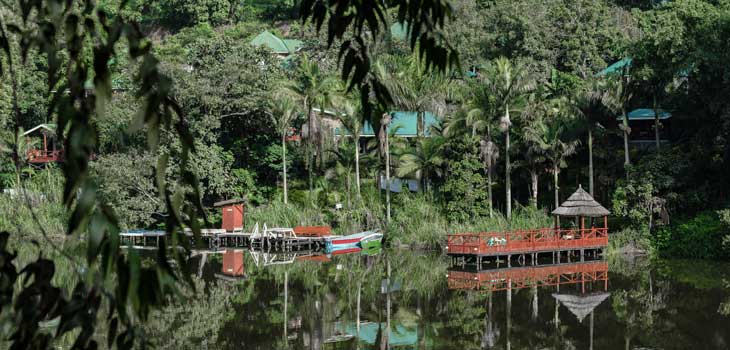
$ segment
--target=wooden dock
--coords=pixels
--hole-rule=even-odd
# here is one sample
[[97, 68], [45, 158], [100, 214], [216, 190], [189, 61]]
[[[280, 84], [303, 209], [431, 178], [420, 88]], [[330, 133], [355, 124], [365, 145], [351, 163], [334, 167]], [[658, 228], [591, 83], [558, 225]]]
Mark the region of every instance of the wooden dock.
[[447, 253], [453, 257], [459, 258], [462, 263], [475, 263], [480, 264], [489, 258], [506, 257], [509, 266], [512, 256], [517, 256], [523, 259], [527, 256], [533, 261], [537, 261], [540, 254], [551, 254], [553, 263], [559, 263], [564, 252], [568, 260], [575, 252], [579, 253], [579, 259], [583, 260], [586, 252], [597, 255], [608, 245], [608, 229], [604, 227], [581, 229], [560, 229], [546, 228], [534, 230], [519, 230], [508, 232], [487, 232], [451, 234], [447, 236]]
[[[199, 245], [192, 231], [185, 229], [184, 234], [193, 248], [216, 251], [230, 248], [237, 249], [250, 249], [285, 252], [308, 251], [319, 251], [324, 249], [327, 237], [298, 237], [291, 228], [268, 228], [265, 224], [261, 227], [257, 224], [251, 232], [237, 231], [229, 231], [222, 229], [201, 229], [200, 240], [203, 246]], [[168, 234], [164, 231], [135, 230], [120, 233], [120, 241], [123, 246], [139, 249], [157, 249], [168, 238]]]

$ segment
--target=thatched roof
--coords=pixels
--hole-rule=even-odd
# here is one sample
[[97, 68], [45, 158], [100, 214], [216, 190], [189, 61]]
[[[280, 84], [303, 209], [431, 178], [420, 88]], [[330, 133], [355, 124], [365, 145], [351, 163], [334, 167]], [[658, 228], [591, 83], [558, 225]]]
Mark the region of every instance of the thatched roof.
[[582, 296], [566, 294], [553, 294], [551, 295], [575, 315], [580, 323], [588, 315], [599, 305], [610, 296], [610, 293], [605, 292], [603, 293], [591, 294]]
[[610, 215], [609, 211], [594, 200], [592, 196], [583, 190], [580, 185], [579, 188], [559, 207], [552, 212], [553, 215], [564, 216], [600, 217]]

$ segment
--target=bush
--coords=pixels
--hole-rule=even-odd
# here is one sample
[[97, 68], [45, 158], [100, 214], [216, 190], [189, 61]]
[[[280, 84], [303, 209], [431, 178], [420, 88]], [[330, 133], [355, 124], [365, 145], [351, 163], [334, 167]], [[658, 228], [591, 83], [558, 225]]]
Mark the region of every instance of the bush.
[[702, 212], [690, 219], [672, 226], [659, 229], [653, 239], [653, 245], [661, 256], [676, 258], [724, 259], [730, 258], [729, 250], [723, 248], [723, 241], [728, 234], [728, 228], [725, 226], [716, 212]]

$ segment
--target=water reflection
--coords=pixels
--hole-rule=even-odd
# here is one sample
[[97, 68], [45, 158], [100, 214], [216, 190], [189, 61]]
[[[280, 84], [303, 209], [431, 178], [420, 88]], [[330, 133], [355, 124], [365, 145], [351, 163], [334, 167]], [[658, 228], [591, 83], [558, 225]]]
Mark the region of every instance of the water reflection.
[[[447, 258], [437, 254], [423, 254], [411, 251], [382, 251], [329, 256], [318, 254], [282, 255], [232, 251], [208, 259], [206, 270], [217, 276], [233, 277], [229, 271], [242, 275], [228, 283], [234, 285], [233, 306], [218, 336], [216, 348], [231, 349], [524, 349], [543, 348], [568, 349], [660, 348], [665, 349], [706, 348], [728, 349], [730, 319], [718, 311], [730, 295], [721, 280], [730, 278], [728, 265], [716, 264], [704, 267], [682, 263], [617, 260], [479, 270], [450, 266]], [[710, 285], [710, 279], [719, 281]]]

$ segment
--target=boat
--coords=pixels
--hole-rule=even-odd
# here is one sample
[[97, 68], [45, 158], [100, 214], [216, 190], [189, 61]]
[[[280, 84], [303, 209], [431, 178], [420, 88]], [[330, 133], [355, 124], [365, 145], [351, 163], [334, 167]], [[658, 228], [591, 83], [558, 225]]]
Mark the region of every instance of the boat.
[[373, 230], [373, 233], [364, 237], [360, 242], [360, 247], [364, 250], [376, 250], [380, 248], [382, 243], [383, 234]]
[[353, 252], [364, 248], [363, 243], [367, 246], [375, 244], [376, 241], [379, 245], [382, 238], [382, 234], [376, 231], [366, 231], [358, 233], [344, 236], [334, 236], [327, 239], [325, 246], [325, 252], [329, 254], [335, 252], [346, 251]]

